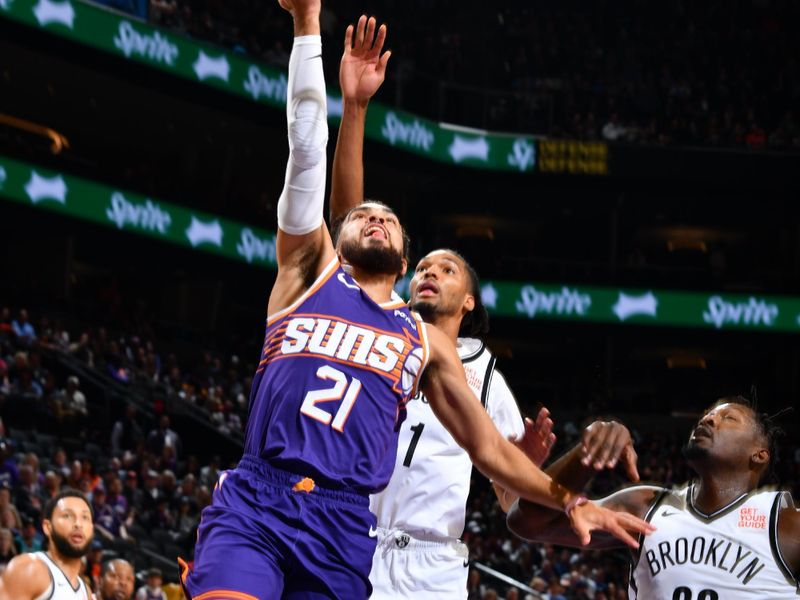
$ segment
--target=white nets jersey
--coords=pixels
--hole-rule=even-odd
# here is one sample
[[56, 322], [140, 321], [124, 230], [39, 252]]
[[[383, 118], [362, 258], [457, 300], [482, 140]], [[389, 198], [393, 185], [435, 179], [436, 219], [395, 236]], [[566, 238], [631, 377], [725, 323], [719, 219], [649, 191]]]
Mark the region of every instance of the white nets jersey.
[[44, 552], [36, 552], [34, 555], [46, 565], [50, 574], [50, 585], [46, 591], [35, 600], [91, 600], [94, 596], [89, 594], [83, 581], [79, 576], [78, 580], [78, 584], [77, 588], [73, 587], [69, 579], [56, 563]]
[[[396, 529], [436, 538], [460, 538], [465, 525], [466, 504], [469, 491], [472, 463], [467, 453], [459, 446], [433, 413], [424, 395], [419, 394], [407, 403], [407, 416], [401, 427], [394, 472], [388, 485], [381, 493], [371, 496], [370, 509], [377, 517], [378, 526], [390, 530]], [[476, 397], [476, 402], [481, 402], [503, 436], [521, 436], [524, 431], [523, 421], [515, 400], [504, 378], [495, 368], [495, 358], [481, 341], [470, 338], [458, 338], [457, 348], [465, 369], [467, 380]]]
[[780, 509], [791, 505], [791, 498], [783, 492], [769, 491], [755, 491], [744, 495], [711, 515], [702, 514], [692, 503], [693, 485], [665, 491], [648, 511], [647, 520], [657, 527], [656, 531], [644, 539], [637, 562], [633, 566], [629, 588], [629, 598], [641, 600], [696, 600], [799, 599], [797, 583], [782, 558], [777, 542], [777, 528]]

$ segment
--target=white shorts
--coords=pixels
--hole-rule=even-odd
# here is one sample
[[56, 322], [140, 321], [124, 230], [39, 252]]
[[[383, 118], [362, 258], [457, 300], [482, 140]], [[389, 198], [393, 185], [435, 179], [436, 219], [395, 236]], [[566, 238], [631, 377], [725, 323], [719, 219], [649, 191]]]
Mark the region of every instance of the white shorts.
[[441, 599], [445, 600], [466, 599], [469, 562], [468, 548], [460, 540], [454, 539], [417, 536], [403, 531], [378, 528], [376, 550], [370, 575], [373, 591], [371, 598], [381, 600], [404, 598], [411, 600]]

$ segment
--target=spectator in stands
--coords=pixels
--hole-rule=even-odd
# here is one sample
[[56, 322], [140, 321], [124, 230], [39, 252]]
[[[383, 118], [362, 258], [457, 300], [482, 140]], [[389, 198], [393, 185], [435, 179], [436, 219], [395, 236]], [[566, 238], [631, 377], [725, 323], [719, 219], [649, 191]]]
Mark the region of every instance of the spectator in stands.
[[161, 570], [155, 567], [148, 570], [146, 581], [145, 585], [141, 586], [136, 593], [135, 600], [167, 600], [167, 597], [162, 588], [163, 578]]
[[148, 447], [155, 456], [161, 456], [165, 446], [173, 447], [176, 460], [180, 457], [182, 444], [178, 433], [170, 428], [170, 421], [169, 416], [165, 414], [160, 417], [158, 427], [150, 432], [147, 439]]
[[202, 467], [200, 473], [200, 483], [210, 487], [216, 484], [220, 470], [220, 458], [218, 455], [214, 455], [209, 464]]
[[19, 474], [17, 466], [13, 456], [13, 445], [12, 441], [4, 438], [0, 438], [0, 485], [5, 484], [9, 489], [13, 489], [17, 484], [19, 480]]
[[0, 575], [12, 558], [18, 554], [14, 541], [13, 533], [10, 529], [2, 527], [0, 530]]
[[86, 556], [87, 565], [86, 568], [86, 575], [91, 583], [91, 589], [95, 590], [99, 589], [103, 559], [102, 561], [103, 546], [101, 541], [95, 538], [91, 543], [89, 550]]
[[34, 378], [33, 373], [29, 368], [20, 371], [18, 376], [14, 381], [12, 385], [12, 393], [30, 398], [37, 401], [42, 399], [43, 395], [43, 389], [39, 382]]
[[100, 534], [109, 541], [113, 541], [115, 538], [120, 537], [121, 522], [114, 508], [106, 502], [106, 492], [102, 487], [98, 486], [91, 495], [92, 508], [94, 513], [95, 525], [95, 531]]
[[51, 460], [51, 467], [62, 477], [62, 481], [67, 479], [70, 475], [71, 468], [68, 462], [67, 455], [64, 449], [58, 446], [53, 453], [53, 456]]
[[73, 460], [69, 466], [69, 472], [65, 480], [66, 487], [77, 489], [81, 488], [81, 481], [83, 478], [83, 469], [81, 461], [77, 460]]
[[11, 391], [11, 382], [8, 375], [8, 366], [6, 362], [0, 357], [0, 400], [9, 395]]
[[0, 308], [0, 344], [6, 343], [12, 335], [14, 335], [11, 316], [11, 309], [7, 306]]
[[10, 484], [4, 483], [0, 485], [0, 510], [9, 510], [13, 516], [13, 524], [12, 528], [16, 530], [20, 530], [22, 526], [22, 521], [21, 516], [16, 506], [11, 500], [12, 497]]
[[42, 550], [44, 538], [37, 530], [35, 522], [33, 518], [24, 514], [22, 520], [23, 522], [22, 529], [16, 540], [16, 544], [19, 550], [20, 554], [25, 553], [37, 552]]
[[53, 497], [60, 491], [62, 478], [55, 470], [48, 470], [45, 474], [41, 489], [41, 496], [44, 504]]
[[143, 498], [143, 492], [138, 485], [138, 477], [135, 471], [131, 470], [126, 473], [124, 483], [123, 494], [131, 510], [132, 509], [142, 506]]
[[112, 450], [115, 456], [120, 456], [124, 450], [133, 450], [137, 448], [140, 441], [144, 439], [144, 434], [142, 429], [137, 422], [137, 410], [135, 406], [128, 404], [125, 409], [125, 413], [124, 417], [116, 422], [112, 428], [111, 439]]
[[27, 309], [21, 308], [18, 314], [18, 318], [11, 322], [11, 326], [17, 341], [21, 346], [29, 347], [35, 342], [37, 338], [35, 330], [33, 326], [29, 321], [28, 313]]
[[66, 409], [74, 415], [84, 418], [88, 416], [88, 408], [86, 398], [80, 389], [80, 382], [78, 376], [72, 375], [67, 378], [65, 394], [66, 400]]
[[14, 503], [20, 511], [20, 512], [33, 518], [37, 518], [41, 512], [43, 505], [42, 499], [43, 497], [41, 488], [35, 476], [33, 468], [28, 464], [24, 464], [19, 467], [19, 482], [15, 490], [14, 499]]
[[98, 591], [98, 600], [131, 600], [133, 596], [135, 581], [133, 566], [126, 560], [120, 558], [116, 558], [103, 563]]
[[188, 496], [182, 496], [178, 502], [178, 510], [173, 528], [175, 534], [174, 538], [178, 544], [186, 546], [194, 541], [196, 531], [199, 521], [199, 517], [194, 505], [197, 504]]
[[67, 348], [67, 352], [80, 360], [90, 367], [94, 368], [94, 354], [91, 348], [89, 332], [83, 332], [80, 336], [77, 342], [71, 342]]

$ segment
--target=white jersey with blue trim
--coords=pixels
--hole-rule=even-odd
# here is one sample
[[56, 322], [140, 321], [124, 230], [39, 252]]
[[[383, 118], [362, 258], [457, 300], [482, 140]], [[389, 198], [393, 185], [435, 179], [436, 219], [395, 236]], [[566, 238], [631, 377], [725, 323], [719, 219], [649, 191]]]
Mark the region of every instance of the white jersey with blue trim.
[[654, 502], [645, 519], [657, 527], [656, 531], [642, 540], [638, 558], [632, 569], [628, 596], [633, 600], [732, 600], [799, 599], [797, 582], [782, 557], [777, 539], [778, 523], [781, 509], [792, 506], [791, 498], [786, 492], [764, 490], [747, 493], [712, 514], [705, 514], [693, 505], [693, 484], [673, 490], [667, 490]]
[[50, 574], [50, 584], [46, 591], [35, 600], [90, 600], [94, 597], [88, 591], [82, 578], [78, 577], [78, 586], [74, 587], [67, 576], [55, 562], [44, 552], [37, 552], [33, 555], [43, 562], [48, 569]]
[[[395, 467], [389, 484], [381, 493], [370, 496], [370, 509], [377, 517], [378, 527], [389, 530], [400, 530], [425, 537], [459, 539], [464, 530], [472, 467], [469, 455], [460, 447], [434, 414], [423, 394], [418, 394], [406, 404], [407, 415], [400, 431]], [[458, 338], [457, 350], [464, 366], [467, 382], [503, 436], [521, 436], [524, 432], [524, 424], [515, 399], [501, 373], [495, 369], [495, 358], [480, 340], [469, 338]]]

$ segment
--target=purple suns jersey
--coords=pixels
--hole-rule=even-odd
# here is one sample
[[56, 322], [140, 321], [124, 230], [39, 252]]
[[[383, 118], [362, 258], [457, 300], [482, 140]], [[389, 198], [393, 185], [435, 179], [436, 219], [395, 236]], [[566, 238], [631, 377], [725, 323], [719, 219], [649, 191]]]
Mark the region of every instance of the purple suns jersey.
[[387, 485], [394, 467], [399, 425], [405, 416], [405, 402], [414, 395], [429, 355], [425, 324], [401, 301], [379, 304], [372, 300], [334, 259], [310, 288], [291, 306], [268, 318], [265, 341], [250, 395], [250, 413], [246, 429], [245, 454], [258, 457], [274, 467], [309, 477], [319, 484], [331, 488], [348, 488], [362, 494], [376, 493]]

